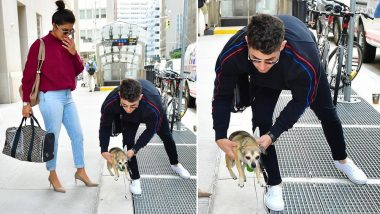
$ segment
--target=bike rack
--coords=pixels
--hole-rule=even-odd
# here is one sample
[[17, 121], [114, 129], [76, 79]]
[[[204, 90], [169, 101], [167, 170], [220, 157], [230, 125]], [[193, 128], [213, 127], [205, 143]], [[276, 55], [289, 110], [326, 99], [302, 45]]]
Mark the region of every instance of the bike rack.
[[[349, 36], [347, 41], [348, 45], [347, 56], [347, 67], [346, 71], [348, 76], [351, 74], [352, 64], [352, 52], [353, 48], [354, 30], [354, 25], [355, 19], [354, 17], [350, 19], [348, 31]], [[344, 98], [338, 96], [337, 102], [342, 103], [358, 103], [362, 101], [359, 98], [355, 97], [351, 97], [351, 81], [350, 79], [349, 84], [343, 83]], [[350, 10], [353, 14], [355, 11], [355, 0], [350, 0]]]

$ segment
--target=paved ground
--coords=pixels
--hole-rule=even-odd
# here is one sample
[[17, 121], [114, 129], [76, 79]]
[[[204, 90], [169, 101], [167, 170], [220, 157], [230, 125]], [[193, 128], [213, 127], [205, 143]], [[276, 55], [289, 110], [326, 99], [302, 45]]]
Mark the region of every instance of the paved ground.
[[[214, 68], [216, 59], [230, 35], [199, 36], [198, 43], [198, 64], [197, 69], [199, 77], [198, 82], [198, 90], [202, 92], [202, 96], [198, 100], [198, 117], [203, 119], [198, 121], [203, 125], [198, 132], [198, 187], [214, 194], [209, 198], [201, 198], [198, 202], [198, 210], [200, 214], [211, 213], [219, 214], [224, 213], [266, 213], [263, 204], [263, 188], [256, 184], [251, 173], [244, 188], [239, 188], [236, 181], [231, 179], [225, 167], [224, 156], [214, 142], [214, 132], [212, 128], [211, 104], [214, 75]], [[299, 128], [288, 134], [284, 134], [279, 140], [283, 142], [278, 150], [284, 151], [279, 154], [281, 170], [285, 183], [284, 193], [287, 206], [287, 213], [323, 213], [321, 206], [314, 209], [313, 200], [309, 206], [304, 198], [323, 197], [332, 198], [331, 206], [342, 204], [349, 209], [345, 212], [330, 210], [330, 213], [341, 213], [356, 212], [360, 204], [348, 198], [340, 198], [335, 196], [349, 193], [359, 197], [363, 196], [357, 192], [349, 192], [350, 188], [355, 188], [346, 180], [342, 174], [338, 174], [332, 166], [332, 162], [329, 158], [329, 153], [321, 133], [316, 133], [313, 126], [320, 130], [315, 122], [315, 118], [309, 118], [309, 113], [297, 124]], [[367, 102], [363, 101], [361, 109], [356, 109], [357, 104], [350, 104], [346, 107], [338, 107], [338, 112], [342, 111], [358, 115], [350, 115], [372, 127], [367, 134], [373, 136], [370, 132], [379, 128], [377, 122], [380, 110], [380, 106], [372, 104], [372, 92], [378, 90], [380, 79], [380, 54], [378, 54], [375, 63], [363, 65], [362, 69], [352, 85], [353, 89]], [[349, 151], [354, 160], [361, 160], [359, 166], [364, 168], [365, 172], [370, 175], [372, 184], [363, 192], [371, 194], [374, 192], [379, 193], [376, 189], [379, 182], [377, 175], [371, 174], [371, 167], [373, 163], [362, 156], [371, 156], [376, 159], [379, 148], [376, 144], [380, 140], [376, 138], [363, 140], [371, 144], [368, 149], [372, 148], [374, 152], [370, 154], [356, 149], [351, 144], [356, 141], [353, 136], [360, 138], [365, 132], [363, 126], [358, 123], [350, 124], [348, 121], [345, 125], [345, 134], [349, 142]], [[309, 160], [309, 156], [302, 156], [302, 160], [291, 156], [301, 149], [296, 146], [303, 142], [296, 142], [294, 138], [310, 137], [317, 142], [322, 144], [322, 160], [324, 160], [329, 173], [323, 175], [325, 168], [320, 166], [316, 163], [305, 164], [305, 158]], [[229, 131], [231, 133], [236, 130], [242, 130], [251, 131], [251, 112], [247, 109], [244, 113], [232, 114]], [[315, 173], [312, 177], [308, 175], [293, 175], [304, 168], [307, 173], [306, 164], [314, 168], [314, 164], [318, 165], [316, 169], [311, 171]], [[376, 213], [379, 209], [379, 202], [368, 199], [369, 210]], [[283, 94], [280, 99], [284, 102], [289, 99], [289, 95]], [[332, 186], [323, 186], [322, 182], [332, 183]], [[355, 125], [359, 125], [359, 130], [351, 130]], [[340, 182], [349, 187], [339, 186]], [[289, 173], [289, 168], [297, 171]], [[312, 121], [311, 125], [304, 121]], [[375, 116], [371, 117], [365, 116], [369, 114]], [[303, 180], [303, 176], [310, 178]], [[288, 150], [289, 154], [283, 154]], [[301, 205], [296, 203], [300, 200]], [[373, 160], [378, 164], [378, 160]], [[331, 193], [326, 191], [331, 189]], [[304, 209], [299, 208], [304, 205]]]
[[[128, 193], [128, 199], [124, 199], [124, 185], [122, 177], [116, 183], [106, 169], [105, 162], [100, 153], [98, 134], [100, 114], [100, 107], [108, 92], [100, 92], [90, 93], [87, 88], [79, 88], [73, 94], [80, 115], [80, 119], [84, 134], [85, 167], [90, 178], [95, 182], [100, 183], [99, 188], [87, 188], [80, 182], [75, 185], [74, 178], [75, 169], [73, 163], [70, 142], [65, 129], [61, 129], [57, 167], [57, 171], [61, 182], [68, 192], [64, 194], [53, 192], [47, 179], [48, 173], [45, 169], [45, 164], [38, 164], [18, 161], [2, 154], [0, 156], [0, 214], [23, 214], [52, 213], [56, 214], [63, 213], [87, 214], [120, 213], [134, 213], [134, 207], [132, 197]], [[169, 178], [168, 185], [173, 186], [177, 189], [181, 189], [183, 184], [190, 182], [182, 193], [178, 191], [173, 195], [180, 198], [183, 193], [192, 198], [193, 204], [191, 209], [195, 210], [196, 190], [196, 156], [195, 137], [190, 128], [188, 135], [192, 135], [192, 146], [179, 145], [180, 159], [184, 166], [191, 169], [192, 180], [186, 181], [172, 173], [166, 155], [162, 159], [163, 166], [157, 170], [166, 170]], [[6, 128], [18, 125], [21, 121], [21, 102], [10, 104], [0, 104], [0, 148], [2, 152]], [[189, 127], [193, 127], [196, 123], [195, 109], [189, 109], [182, 122]], [[121, 136], [111, 139], [110, 148], [114, 146], [121, 146]], [[43, 121], [38, 108], [32, 109], [43, 127]], [[143, 178], [149, 174], [143, 173], [142, 187], [149, 184]], [[165, 192], [155, 187], [150, 187], [149, 191], [156, 190], [165, 195]], [[142, 149], [141, 154], [148, 152], [148, 148]], [[155, 200], [149, 202], [154, 208]], [[152, 159], [146, 159], [151, 162], [153, 158], [159, 158], [152, 155]], [[180, 208], [184, 202], [178, 202]], [[189, 152], [188, 156], [182, 155]], [[177, 138], [181, 139], [181, 133]], [[144, 193], [148, 194], [147, 188]], [[140, 171], [145, 169], [141, 167]]]

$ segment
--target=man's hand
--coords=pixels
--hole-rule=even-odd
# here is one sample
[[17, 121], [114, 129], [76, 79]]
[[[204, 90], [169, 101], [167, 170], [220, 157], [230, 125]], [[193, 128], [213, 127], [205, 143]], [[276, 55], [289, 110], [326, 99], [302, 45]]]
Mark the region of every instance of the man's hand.
[[32, 110], [32, 106], [31, 108], [30, 104], [23, 106], [22, 110], [22, 114], [24, 118], [25, 117], [29, 118], [32, 113], [33, 113]]
[[237, 147], [237, 143], [229, 140], [227, 139], [220, 139], [216, 141], [216, 142], [220, 149], [222, 149], [229, 158], [233, 160], [234, 159], [234, 155], [233, 148], [236, 147]]
[[113, 158], [112, 154], [111, 154], [108, 152], [102, 152], [101, 155], [102, 155], [104, 159], [106, 159], [109, 164], [112, 164], [112, 160]]
[[131, 149], [126, 152], [126, 154], [129, 161], [135, 154], [133, 150]]
[[61, 42], [63, 43], [62, 47], [64, 47], [70, 54], [75, 55], [77, 51], [76, 50], [74, 40], [69, 38], [70, 37], [65, 37], [63, 41]]
[[262, 136], [261, 136], [257, 141], [260, 146], [263, 150], [265, 150], [272, 144], [272, 140], [270, 136], [266, 134]]

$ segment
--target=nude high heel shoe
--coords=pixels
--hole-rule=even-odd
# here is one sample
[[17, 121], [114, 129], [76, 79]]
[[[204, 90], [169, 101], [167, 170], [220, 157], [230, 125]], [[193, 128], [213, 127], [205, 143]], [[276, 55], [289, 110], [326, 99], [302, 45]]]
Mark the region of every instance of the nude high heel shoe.
[[97, 187], [98, 185], [97, 183], [93, 183], [93, 182], [89, 180], [88, 181], [84, 180], [76, 171], [74, 178], [75, 178], [75, 182], [77, 185], [77, 180], [79, 180], [83, 182], [87, 187]]
[[66, 193], [66, 190], [62, 187], [55, 187], [52, 182], [50, 177], [49, 175], [48, 180], [50, 184], [50, 188], [52, 186], [54, 190], [54, 191], [62, 193]]

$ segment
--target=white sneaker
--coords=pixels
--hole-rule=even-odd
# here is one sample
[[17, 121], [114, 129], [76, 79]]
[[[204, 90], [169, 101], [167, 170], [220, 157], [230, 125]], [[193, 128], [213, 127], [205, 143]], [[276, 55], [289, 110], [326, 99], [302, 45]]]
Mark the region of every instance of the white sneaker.
[[171, 167], [178, 175], [179, 173], [179, 176], [185, 179], [191, 178], [190, 177], [190, 173], [179, 163], [176, 165], [171, 165]]
[[130, 184], [129, 188], [131, 193], [138, 195], [140, 195], [142, 192], [140, 181], [140, 179], [135, 179], [137, 180], [132, 180], [132, 182]]
[[347, 162], [344, 164], [339, 163], [339, 161], [334, 161], [336, 168], [344, 173], [353, 183], [358, 184], [366, 184], [368, 179], [364, 172], [354, 164], [354, 163], [351, 159], [347, 158]]
[[264, 197], [264, 202], [265, 206], [271, 210], [276, 211], [283, 211], [284, 209], [284, 201], [282, 195], [282, 186], [280, 183], [279, 185], [269, 186], [266, 193]]

